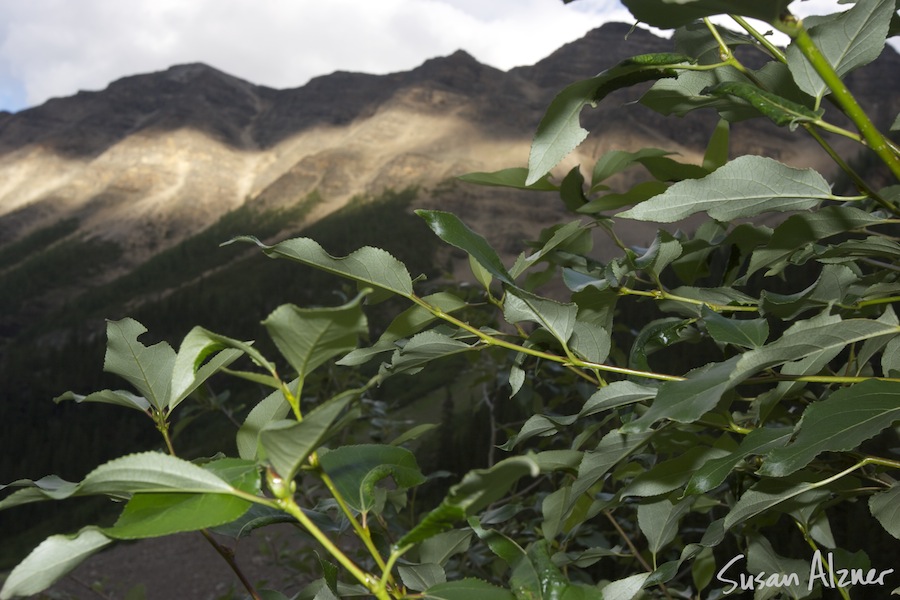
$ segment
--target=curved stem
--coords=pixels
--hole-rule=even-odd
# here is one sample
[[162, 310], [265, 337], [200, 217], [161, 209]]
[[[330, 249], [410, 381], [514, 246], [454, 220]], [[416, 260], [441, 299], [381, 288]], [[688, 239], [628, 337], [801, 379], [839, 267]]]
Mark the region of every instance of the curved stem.
[[801, 22], [793, 17], [778, 22], [779, 28], [793, 39], [794, 43], [829, 89], [835, 102], [851, 120], [859, 131], [866, 143], [888, 167], [896, 178], [900, 180], [900, 159], [885, 137], [878, 130], [839, 76], [820, 51]]
[[340, 492], [336, 487], [328, 474], [321, 470], [317, 473], [326, 486], [358, 536], [362, 541], [384, 574], [383, 577], [390, 577], [387, 565], [375, 546], [368, 528], [363, 526], [356, 518]]
[[342, 565], [347, 571], [380, 600], [390, 600], [390, 597], [384, 589], [380, 590], [375, 578], [368, 574], [359, 567], [330, 540], [306, 515], [289, 494], [284, 497], [278, 499], [277, 503], [279, 508], [293, 517], [315, 538], [318, 543]]
[[458, 319], [438, 308], [429, 304], [416, 295], [408, 296], [412, 301], [430, 312], [435, 316], [473, 334], [487, 346], [497, 346], [532, 356], [552, 361], [568, 367], [571, 366], [665, 381], [679, 381], [685, 378], [670, 375], [624, 368], [582, 360], [575, 357], [568, 357], [537, 350], [506, 341], [492, 336], [465, 322]]

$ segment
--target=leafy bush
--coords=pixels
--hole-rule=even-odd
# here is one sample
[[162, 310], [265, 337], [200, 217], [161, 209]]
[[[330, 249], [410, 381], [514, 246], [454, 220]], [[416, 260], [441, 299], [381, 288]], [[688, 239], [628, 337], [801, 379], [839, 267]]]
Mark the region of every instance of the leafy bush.
[[[859, 0], [845, 13], [799, 21], [787, 11], [790, 0], [625, 0], [635, 17], [655, 27], [674, 28], [678, 53], [637, 56], [563, 90], [551, 104], [535, 135], [528, 167], [466, 176], [467, 181], [556, 193], [580, 219], [547, 228], [532, 249], [507, 267], [485, 239], [447, 212], [417, 211], [437, 237], [467, 254], [480, 291], [476, 298], [428, 286], [388, 252], [367, 246], [337, 258], [307, 237], [267, 245], [247, 236], [232, 241], [257, 244], [265, 254], [337, 275], [358, 286], [357, 297], [333, 308], [279, 307], [262, 322], [281, 357], [278, 365], [248, 343], [195, 327], [176, 351], [167, 344], [142, 345], [143, 326], [131, 318], [109, 323], [105, 370], [123, 377], [133, 389], [62, 395], [58, 400], [116, 404], [149, 415], [170, 452], [127, 455], [100, 466], [76, 484], [52, 477], [15, 483], [0, 508], [85, 495], [105, 495], [128, 500], [116, 524], [47, 539], [9, 575], [0, 598], [39, 592], [86, 557], [115, 541], [210, 529], [239, 536], [272, 522], [295, 521], [317, 541], [322, 576], [296, 597], [323, 599], [352, 596], [442, 599], [716, 597], [756, 587], [756, 597], [885, 594], [897, 574], [863, 551], [844, 546], [830, 524], [838, 519], [896, 546], [900, 525], [894, 424], [900, 417], [900, 326], [892, 305], [900, 298], [896, 228], [900, 185], [875, 190], [833, 150], [827, 136], [845, 136], [871, 150], [895, 180], [900, 176], [900, 149], [877, 129], [840, 78], [877, 57], [897, 25], [895, 0]], [[485, 401], [529, 411], [522, 423], [492, 426], [509, 437], [484, 468], [469, 471], [421, 513], [415, 491], [429, 482], [408, 443], [434, 435], [429, 424], [418, 423], [385, 444], [383, 420], [374, 418], [372, 396], [383, 381], [426, 373], [437, 360], [472, 355], [474, 368], [504, 376], [481, 378]], [[618, 88], [653, 81], [641, 103], [668, 115], [710, 107], [721, 116], [701, 165], [681, 163], [659, 149], [608, 152], [592, 166], [589, 183], [577, 167], [558, 182], [548, 173], [586, 137], [579, 113]], [[217, 371], [268, 386], [273, 391], [250, 411], [237, 433], [238, 456], [188, 462], [175, 456], [169, 424], [181, 404]], [[820, 174], [755, 155], [728, 160], [729, 122], [757, 117], [814, 137], [859, 190], [854, 197], [838, 197]], [[646, 249], [621, 244], [614, 228], [629, 220], [675, 223], [700, 212], [709, 217], [693, 233], [661, 229]], [[365, 308], [390, 298], [407, 304], [371, 345], [358, 345], [369, 334]], [[606, 186], [613, 175], [640, 165], [652, 179], [621, 191]], [[608, 235], [621, 249], [621, 257], [601, 262], [591, 255], [593, 234]], [[760, 19], [792, 37], [787, 50], [776, 47], [744, 18]], [[733, 52], [742, 45], [769, 58], [764, 67], [750, 70]], [[722, 30], [707, 20], [725, 9], [745, 34]], [[849, 117], [858, 134], [825, 120], [826, 110]], [[774, 228], [751, 220], [767, 212], [785, 213]], [[283, 598], [279, 592], [257, 591], [243, 578], [251, 597]], [[539, 289], [562, 289], [567, 297], [541, 295]], [[788, 530], [796, 531], [806, 550], [797, 549]], [[210, 537], [227, 561], [230, 553]]]

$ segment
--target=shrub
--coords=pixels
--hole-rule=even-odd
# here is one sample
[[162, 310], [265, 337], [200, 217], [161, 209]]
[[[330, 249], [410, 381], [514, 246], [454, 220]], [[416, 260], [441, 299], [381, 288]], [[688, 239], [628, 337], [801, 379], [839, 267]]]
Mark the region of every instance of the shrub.
[[[150, 416], [170, 452], [127, 455], [100, 466], [76, 484], [53, 477], [16, 483], [0, 508], [83, 495], [107, 495], [127, 501], [115, 525], [47, 539], [10, 574], [0, 598], [39, 592], [87, 556], [115, 541], [210, 529], [237, 535], [288, 516], [305, 529], [324, 551], [320, 577], [300, 596], [321, 599], [358, 595], [454, 599], [712, 597], [755, 588], [757, 596], [883, 593], [896, 577], [877, 556], [843, 545], [831, 522], [848, 522], [874, 540], [900, 538], [898, 466], [884, 439], [900, 416], [900, 326], [892, 305], [900, 298], [896, 229], [900, 186], [873, 189], [832, 147], [827, 136], [848, 136], [872, 152], [896, 181], [900, 174], [900, 150], [874, 126], [840, 78], [875, 59], [896, 27], [895, 0], [859, 0], [846, 12], [801, 22], [787, 11], [790, 0], [625, 0], [637, 20], [674, 31], [679, 53], [637, 56], [564, 89], [549, 106], [534, 138], [528, 167], [467, 175], [466, 181], [557, 193], [579, 219], [547, 228], [532, 249], [507, 267], [486, 240], [448, 212], [417, 211], [436, 236], [468, 255], [480, 297], [430, 290], [389, 253], [369, 246], [335, 258], [310, 238], [296, 238], [269, 246], [247, 236], [232, 241], [257, 244], [265, 254], [336, 274], [357, 285], [359, 294], [341, 306], [326, 308], [279, 307], [262, 322], [281, 355], [279, 366], [247, 343], [195, 327], [176, 351], [165, 343], [144, 347], [138, 321], [109, 322], [105, 369], [124, 378], [133, 390], [105, 390], [84, 396], [68, 392], [59, 399], [117, 404]], [[361, 419], [374, 431], [372, 392], [388, 378], [421, 377], [436, 360], [466, 354], [488, 374], [502, 365], [504, 376], [483, 378], [484, 402], [513, 404], [529, 411], [522, 424], [491, 424], [509, 435], [488, 466], [467, 472], [418, 518], [412, 492], [428, 481], [407, 443], [433, 434], [431, 426], [419, 422], [387, 444], [358, 438]], [[709, 107], [721, 116], [701, 165], [681, 163], [664, 150], [613, 151], [599, 158], [586, 181], [579, 167], [558, 180], [548, 173], [586, 137], [579, 113], [618, 88], [653, 81], [641, 102], [665, 115]], [[190, 462], [177, 458], [168, 433], [172, 417], [189, 395], [218, 371], [273, 389], [247, 416], [237, 434], [238, 456]], [[728, 157], [729, 122], [755, 117], [815, 138], [858, 189], [857, 196], [836, 196], [822, 175], [759, 156]], [[700, 212], [709, 218], [692, 233], [660, 229], [647, 248], [626, 248], [615, 233], [621, 221], [674, 223]], [[372, 345], [358, 345], [368, 332], [364, 307], [392, 297], [408, 304]], [[644, 167], [652, 180], [618, 191], [607, 188], [608, 178], [632, 167]], [[336, 359], [346, 385], [333, 394], [312, 374]], [[604, 263], [591, 257], [593, 234], [610, 236], [622, 254]], [[786, 51], [773, 44], [745, 18], [760, 19], [791, 37]], [[748, 69], [733, 52], [744, 45], [769, 59], [762, 68]], [[722, 30], [708, 19], [726, 9], [744, 33]], [[550, 279], [562, 280], [567, 298], [551, 298], [539, 293]], [[858, 133], [826, 121], [826, 111], [846, 115]], [[774, 228], [752, 222], [766, 212], [785, 213]], [[243, 580], [253, 598], [283, 598], [278, 592], [258, 591]]]

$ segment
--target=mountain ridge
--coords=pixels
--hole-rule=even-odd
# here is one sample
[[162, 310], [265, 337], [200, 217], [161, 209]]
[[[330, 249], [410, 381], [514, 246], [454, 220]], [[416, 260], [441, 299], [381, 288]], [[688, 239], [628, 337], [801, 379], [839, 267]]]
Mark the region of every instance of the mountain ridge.
[[[531, 136], [549, 101], [562, 87], [636, 54], [668, 51], [673, 42], [624, 24], [610, 23], [596, 29], [532, 65], [503, 71], [484, 65], [463, 50], [427, 60], [409, 71], [378, 75], [340, 71], [314, 78], [301, 87], [278, 90], [250, 83], [203, 63], [189, 63], [114, 80], [102, 91], [82, 92], [16, 113], [0, 113], [0, 252], [64, 221], [76, 226], [54, 243], [77, 240], [113, 244], [119, 254], [85, 282], [65, 290], [67, 297], [114, 279], [195, 234], [248, 202], [267, 210], [284, 209], [315, 192], [322, 198], [296, 225], [309, 224], [342, 208], [353, 198], [416, 185], [430, 191], [463, 172], [492, 170], [526, 164]], [[616, 92], [618, 100], [584, 112], [582, 121], [603, 135], [590, 137], [562, 167], [588, 163], [608, 150], [656, 146], [682, 154], [685, 160], [700, 161], [711, 121], [691, 114], [681, 119], [667, 119], [641, 106], [622, 111], [620, 106], [636, 101], [638, 91]], [[453, 210], [512, 255], [519, 244], [562, 213], [553, 203], [529, 201], [533, 194], [466, 187], [451, 196], [419, 198], [424, 207]], [[778, 128], [743, 127], [736, 125], [736, 151], [767, 155], [791, 164], [827, 169], [830, 160], [812, 142]], [[851, 83], [881, 119], [893, 117], [890, 99], [900, 95], [897, 78], [853, 73]], [[900, 70], [897, 52], [886, 50], [879, 72]], [[501, 212], [519, 217], [499, 228], [494, 217]]]

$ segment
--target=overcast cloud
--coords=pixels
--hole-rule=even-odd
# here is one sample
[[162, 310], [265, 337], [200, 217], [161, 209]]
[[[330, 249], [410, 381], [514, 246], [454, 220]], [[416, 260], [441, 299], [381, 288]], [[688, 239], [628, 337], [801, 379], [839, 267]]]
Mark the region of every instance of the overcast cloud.
[[[0, 0], [0, 110], [14, 111], [44, 103], [48, 98], [104, 88], [112, 81], [128, 75], [161, 70], [175, 64], [203, 62], [248, 81], [277, 88], [301, 86], [312, 77], [339, 70], [384, 73], [411, 69], [429, 58], [464, 49], [484, 63], [503, 69], [536, 62], [563, 44], [608, 21], [631, 21], [629, 14], [617, 0], [583, 0], [567, 5], [557, 0]], [[804, 14], [836, 7], [836, 0], [811, 0], [794, 4]]]

